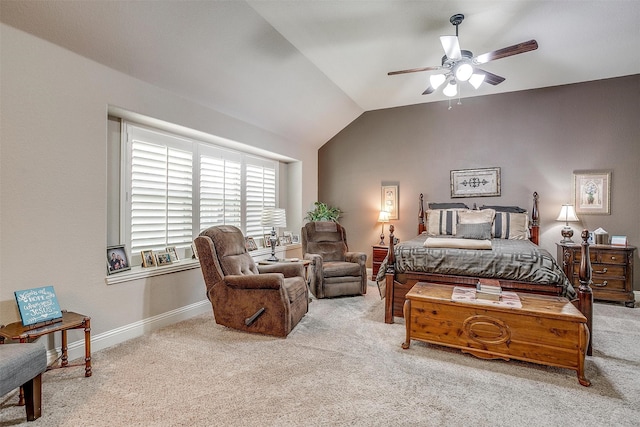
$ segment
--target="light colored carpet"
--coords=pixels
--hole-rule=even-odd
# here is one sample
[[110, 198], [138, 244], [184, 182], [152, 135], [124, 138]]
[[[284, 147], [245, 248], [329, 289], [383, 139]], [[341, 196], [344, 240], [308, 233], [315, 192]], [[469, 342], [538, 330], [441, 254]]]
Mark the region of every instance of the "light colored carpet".
[[[82, 368], [58, 369], [43, 374], [43, 416], [30, 426], [334, 426], [338, 425], [371, 426], [412, 425], [433, 426], [464, 425], [487, 426], [535, 425], [540, 426], [636, 426], [640, 424], [640, 309], [608, 304], [595, 304], [594, 356], [586, 359], [586, 374], [593, 384], [588, 388], [579, 385], [574, 371], [515, 361], [483, 360], [451, 350], [414, 341], [408, 351], [401, 348], [405, 333], [402, 318], [392, 325], [383, 323], [383, 303], [372, 281], [366, 296], [312, 301], [309, 312], [286, 340], [233, 331], [215, 324], [212, 315], [202, 315], [93, 354], [93, 377], [84, 378]], [[0, 398], [0, 426], [26, 424], [24, 407], [16, 407], [17, 391]]]

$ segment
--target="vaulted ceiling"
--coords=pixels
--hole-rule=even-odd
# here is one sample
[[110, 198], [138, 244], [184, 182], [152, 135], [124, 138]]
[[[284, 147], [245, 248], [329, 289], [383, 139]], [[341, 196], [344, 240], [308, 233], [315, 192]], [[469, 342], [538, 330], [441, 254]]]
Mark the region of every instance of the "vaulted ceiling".
[[640, 73], [640, 1], [512, 0], [419, 1], [386, 0], [286, 1], [109, 1], [26, 1], [0, 0], [0, 21], [124, 73], [273, 132], [290, 141], [316, 149], [365, 111], [429, 102], [441, 102], [446, 98], [439, 92], [421, 96], [428, 84], [429, 72], [387, 76], [391, 70], [439, 65], [443, 54], [439, 35], [456, 35], [448, 18], [457, 12], [466, 16], [459, 28], [460, 47], [479, 54], [535, 38], [540, 46], [537, 50], [488, 63], [483, 69], [507, 78], [501, 85], [462, 90], [461, 98], [561, 85]]

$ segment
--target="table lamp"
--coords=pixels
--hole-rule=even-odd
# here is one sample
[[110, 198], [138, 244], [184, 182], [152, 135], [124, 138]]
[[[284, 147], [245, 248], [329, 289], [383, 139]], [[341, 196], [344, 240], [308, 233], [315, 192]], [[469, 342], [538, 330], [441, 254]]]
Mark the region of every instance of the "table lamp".
[[380, 237], [381, 239], [379, 245], [385, 245], [384, 240], [384, 223], [390, 222], [389, 221], [389, 212], [382, 210], [384, 211], [380, 211], [379, 215], [378, 222], [382, 223], [382, 229]]
[[564, 221], [565, 225], [562, 230], [561, 234], [563, 238], [560, 243], [567, 244], [575, 243], [571, 238], [574, 233], [570, 226], [569, 228], [568, 222], [578, 222], [579, 220], [575, 213], [574, 206], [570, 204], [563, 204], [560, 213], [557, 218], [557, 221]]
[[267, 208], [262, 211], [261, 221], [261, 225], [266, 228], [267, 227], [272, 227], [270, 238], [269, 240], [271, 245], [271, 257], [266, 260], [276, 262], [280, 260], [275, 256], [275, 247], [277, 243], [276, 231], [276, 227], [286, 227], [286, 213], [285, 209], [275, 208]]

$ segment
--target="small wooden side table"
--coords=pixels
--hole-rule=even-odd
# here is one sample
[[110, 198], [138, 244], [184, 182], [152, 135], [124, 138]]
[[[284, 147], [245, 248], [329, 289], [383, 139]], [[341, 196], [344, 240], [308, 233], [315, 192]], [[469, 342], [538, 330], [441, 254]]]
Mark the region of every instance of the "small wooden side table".
[[[50, 365], [47, 369], [61, 368], [75, 366], [81, 366], [81, 364], [70, 365], [68, 362], [67, 345], [67, 331], [71, 329], [84, 329], [85, 335], [85, 377], [89, 377], [92, 375], [90, 341], [90, 317], [66, 310], [62, 312], [62, 321], [57, 322], [33, 329], [23, 326], [21, 322], [15, 322], [5, 326], [0, 327], [0, 344], [4, 344], [5, 339], [9, 339], [23, 343], [32, 342], [41, 336], [60, 331], [62, 338], [62, 348], [61, 361], [59, 366]], [[24, 398], [22, 389], [21, 387], [19, 399], [19, 405], [24, 405]]]

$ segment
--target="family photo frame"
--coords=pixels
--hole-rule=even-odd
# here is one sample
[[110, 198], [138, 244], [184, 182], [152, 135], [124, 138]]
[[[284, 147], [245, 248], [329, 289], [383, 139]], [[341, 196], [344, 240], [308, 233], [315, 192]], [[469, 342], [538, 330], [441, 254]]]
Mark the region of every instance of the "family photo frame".
[[127, 255], [125, 245], [115, 245], [107, 247], [106, 253], [107, 259], [107, 267], [109, 275], [127, 271], [131, 269]]
[[611, 170], [577, 170], [573, 172], [573, 189], [574, 203], [576, 214], [595, 214], [610, 215]]
[[142, 267], [146, 268], [151, 267], [155, 267], [157, 266], [156, 262], [156, 258], [154, 253], [153, 250], [143, 250], [145, 251], [141, 251], [142, 265]]

